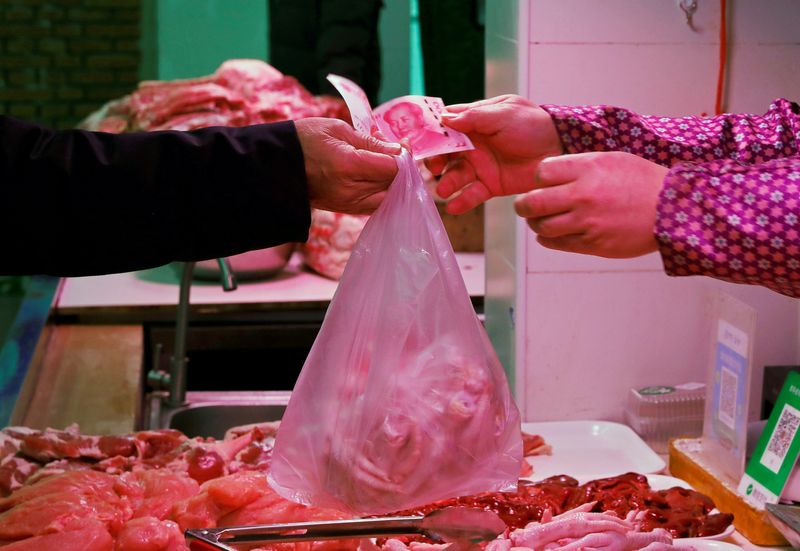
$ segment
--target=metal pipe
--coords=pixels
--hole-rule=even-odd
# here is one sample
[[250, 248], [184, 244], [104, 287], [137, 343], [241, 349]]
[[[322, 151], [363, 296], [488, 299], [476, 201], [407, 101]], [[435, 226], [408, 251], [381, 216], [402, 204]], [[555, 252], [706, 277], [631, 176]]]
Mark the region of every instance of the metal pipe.
[[188, 361], [186, 354], [186, 339], [188, 323], [191, 285], [195, 262], [185, 262], [183, 266], [183, 271], [180, 283], [179, 300], [176, 318], [175, 344], [170, 363], [169, 398], [169, 407], [179, 407], [185, 403], [186, 391], [186, 372]]
[[223, 290], [227, 292], [235, 290], [238, 286], [236, 277], [227, 258], [223, 257], [221, 258], [217, 258], [218, 265], [220, 269], [221, 285], [222, 283]]

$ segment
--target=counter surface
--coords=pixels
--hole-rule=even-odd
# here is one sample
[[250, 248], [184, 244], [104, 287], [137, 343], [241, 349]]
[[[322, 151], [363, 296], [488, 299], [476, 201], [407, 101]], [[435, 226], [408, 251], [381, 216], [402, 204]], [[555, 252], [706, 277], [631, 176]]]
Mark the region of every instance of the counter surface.
[[[57, 299], [56, 308], [62, 315], [89, 309], [102, 308], [174, 307], [178, 299], [179, 272], [177, 263], [155, 269], [119, 274], [64, 279]], [[196, 305], [259, 305], [265, 309], [297, 306], [326, 305], [332, 298], [339, 282], [318, 275], [303, 267], [301, 254], [295, 252], [286, 268], [273, 279], [240, 283], [234, 292], [224, 292], [218, 283], [211, 281], [194, 281], [191, 290], [191, 304]], [[470, 297], [483, 297], [485, 288], [484, 271], [484, 255], [480, 253], [455, 253]]]

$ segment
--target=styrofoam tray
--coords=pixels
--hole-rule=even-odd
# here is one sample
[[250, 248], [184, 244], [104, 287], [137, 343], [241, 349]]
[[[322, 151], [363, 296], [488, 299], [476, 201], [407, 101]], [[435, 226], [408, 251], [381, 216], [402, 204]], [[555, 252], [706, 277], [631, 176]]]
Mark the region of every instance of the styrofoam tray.
[[527, 433], [541, 435], [552, 448], [552, 455], [526, 458], [533, 468], [533, 473], [530, 479], [535, 481], [556, 475], [565, 474], [581, 480], [614, 476], [628, 472], [644, 474], [661, 473], [667, 465], [646, 443], [627, 426], [619, 423], [603, 421], [560, 421], [552, 422], [522, 423], [522, 430]]

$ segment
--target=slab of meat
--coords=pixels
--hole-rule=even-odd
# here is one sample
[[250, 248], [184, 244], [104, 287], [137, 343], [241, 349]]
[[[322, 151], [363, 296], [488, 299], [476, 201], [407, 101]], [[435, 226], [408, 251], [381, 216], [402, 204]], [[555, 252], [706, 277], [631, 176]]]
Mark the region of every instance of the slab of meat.
[[3, 551], [112, 551], [114, 547], [114, 540], [104, 525], [100, 522], [89, 519], [82, 519], [64, 527], [63, 531], [54, 532], [29, 538], [2, 546]]
[[125, 522], [132, 517], [135, 505], [117, 491], [120, 481], [117, 477], [93, 471], [77, 471], [48, 478], [30, 486], [25, 486], [10, 496], [0, 501], [0, 540], [10, 542], [67, 530], [82, 520], [89, 519], [99, 522], [113, 535], [119, 532]]
[[257, 60], [237, 59], [224, 62], [212, 75], [197, 78], [168, 81], [144, 81], [130, 95], [113, 100], [81, 123], [82, 128], [111, 132], [170, 130], [189, 130], [212, 126], [241, 126], [320, 116], [334, 117], [348, 120], [349, 116], [344, 102], [340, 98], [312, 96], [295, 78], [284, 75], [266, 63]]
[[335, 280], [340, 279], [355, 244], [369, 217], [365, 215], [352, 215], [313, 209], [309, 237], [303, 248], [306, 265], [318, 273]]
[[133, 519], [126, 524], [120, 532], [114, 544], [113, 551], [189, 551], [185, 541], [183, 533], [175, 521], [165, 520], [160, 520], [154, 517], [145, 516]]
[[[523, 447], [523, 458], [541, 455], [552, 455], [552, 447], [545, 442], [544, 438], [540, 435], [532, 435], [522, 431]], [[526, 478], [531, 476], [534, 472], [533, 466], [527, 461], [523, 460], [520, 473], [520, 478]]]

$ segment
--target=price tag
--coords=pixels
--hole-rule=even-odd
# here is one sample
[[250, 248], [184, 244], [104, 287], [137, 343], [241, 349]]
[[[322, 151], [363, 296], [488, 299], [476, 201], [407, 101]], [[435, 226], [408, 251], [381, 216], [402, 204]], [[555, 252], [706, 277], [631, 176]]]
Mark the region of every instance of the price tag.
[[777, 503], [800, 453], [800, 439], [798, 435], [800, 424], [800, 373], [791, 372], [787, 377], [766, 425], [738, 487], [738, 492], [756, 508], [763, 509], [766, 503]]

